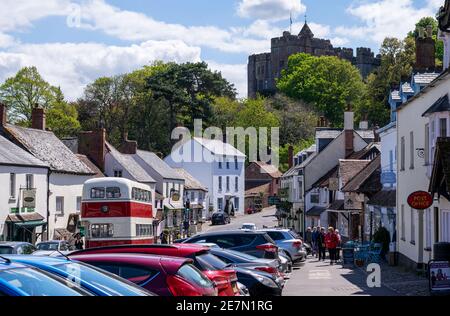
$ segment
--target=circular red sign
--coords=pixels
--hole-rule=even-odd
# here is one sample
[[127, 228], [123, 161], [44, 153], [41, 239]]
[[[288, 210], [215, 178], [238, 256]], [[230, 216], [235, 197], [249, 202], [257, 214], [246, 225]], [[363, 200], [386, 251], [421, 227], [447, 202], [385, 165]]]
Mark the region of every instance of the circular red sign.
[[407, 201], [410, 207], [414, 209], [420, 210], [424, 210], [430, 208], [433, 204], [433, 198], [431, 194], [427, 192], [422, 191], [418, 191], [413, 193], [409, 196]]

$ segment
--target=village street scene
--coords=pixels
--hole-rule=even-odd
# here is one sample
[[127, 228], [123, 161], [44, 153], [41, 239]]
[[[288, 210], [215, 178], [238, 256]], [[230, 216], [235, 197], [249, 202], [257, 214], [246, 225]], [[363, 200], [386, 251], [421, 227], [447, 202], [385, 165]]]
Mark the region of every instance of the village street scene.
[[[395, 4], [387, 0], [330, 2], [323, 0], [231, 0], [205, 6], [177, 1], [176, 9], [138, 1], [74, 0], [31, 2], [0, 0], [0, 215], [0, 296], [83, 296], [246, 297], [255, 299], [283, 296], [450, 296], [450, 0], [400, 1]], [[163, 22], [165, 11], [175, 14]], [[330, 13], [339, 12], [331, 21]]]

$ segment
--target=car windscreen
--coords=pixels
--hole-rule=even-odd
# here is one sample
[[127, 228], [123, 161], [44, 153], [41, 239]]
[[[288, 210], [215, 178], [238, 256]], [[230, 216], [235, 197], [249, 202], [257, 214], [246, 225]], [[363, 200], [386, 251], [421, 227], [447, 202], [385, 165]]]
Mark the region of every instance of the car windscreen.
[[203, 288], [211, 289], [214, 288], [214, 284], [201, 272], [195, 267], [193, 265], [189, 264], [185, 264], [177, 271], [177, 275], [189, 282]]
[[152, 294], [148, 292], [128, 281], [118, 277], [115, 275], [106, 271], [99, 270], [94, 267], [79, 263], [73, 262], [59, 264], [54, 267], [70, 275], [71, 277], [78, 278], [112, 296], [148, 296]]
[[14, 249], [12, 247], [8, 246], [0, 246], [0, 254], [13, 254]]
[[206, 270], [211, 271], [221, 270], [227, 267], [227, 264], [223, 261], [217, 257], [210, 253], [206, 253], [195, 257], [198, 263], [199, 263], [202, 269], [202, 270]]
[[18, 269], [13, 269], [0, 271], [0, 280], [1, 280], [7, 283], [12, 287], [17, 289], [31, 296], [78, 296], [87, 295], [87, 293], [70, 284], [64, 284], [56, 279], [34, 268], [22, 268]]
[[37, 250], [44, 251], [57, 251], [58, 249], [58, 243], [41, 243], [36, 246]]

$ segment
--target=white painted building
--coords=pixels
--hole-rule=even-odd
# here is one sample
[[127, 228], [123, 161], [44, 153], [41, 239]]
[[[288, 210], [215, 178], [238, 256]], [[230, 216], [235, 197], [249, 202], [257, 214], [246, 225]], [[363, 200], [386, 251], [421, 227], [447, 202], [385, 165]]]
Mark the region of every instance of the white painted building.
[[48, 223], [47, 236], [49, 239], [70, 238], [77, 230], [81, 207], [82, 188], [85, 181], [96, 176], [96, 172], [91, 169], [60, 140], [51, 132], [45, 129], [45, 114], [43, 109], [39, 108], [35, 108], [32, 113], [33, 121], [32, 128], [25, 128], [6, 123], [6, 119], [2, 125], [2, 131], [3, 135], [15, 144], [19, 146], [38, 159], [49, 166], [48, 216], [45, 217]]
[[49, 169], [47, 165], [11, 142], [2, 136], [0, 136], [0, 182], [3, 188], [0, 192], [0, 241], [24, 241], [32, 243], [42, 240], [42, 235], [45, 231], [47, 223], [47, 207], [48, 173]]
[[233, 208], [236, 213], [244, 214], [245, 176], [245, 162], [246, 156], [231, 145], [218, 140], [212, 140], [201, 138], [194, 138], [185, 142], [180, 146], [172, 151], [170, 155], [165, 158], [166, 163], [175, 168], [181, 168], [185, 170], [195, 177], [203, 186], [207, 188], [209, 193], [206, 203], [211, 211], [224, 211], [227, 206], [230, 212]]
[[[434, 160], [434, 152], [438, 137], [448, 135], [448, 126], [450, 119], [443, 113], [431, 109], [450, 92], [450, 74], [446, 71], [414, 97], [397, 108], [397, 130], [398, 162], [397, 203], [398, 249], [402, 263], [409, 266], [423, 268], [433, 257], [432, 246], [436, 242], [448, 239], [450, 232], [445, 229], [449, 226], [450, 217], [446, 215], [450, 207], [435, 202], [432, 208], [423, 211], [412, 209], [407, 202], [408, 196], [412, 193], [418, 191], [429, 191], [431, 171]], [[446, 117], [446, 121], [440, 120]]]

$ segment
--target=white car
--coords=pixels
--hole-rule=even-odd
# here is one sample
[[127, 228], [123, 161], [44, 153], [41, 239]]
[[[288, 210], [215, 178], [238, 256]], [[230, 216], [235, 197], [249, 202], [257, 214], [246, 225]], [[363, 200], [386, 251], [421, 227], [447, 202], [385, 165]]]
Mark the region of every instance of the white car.
[[255, 224], [251, 223], [244, 223], [241, 228], [241, 230], [248, 230], [255, 231], [257, 230], [257, 226]]
[[57, 257], [63, 255], [67, 255], [74, 251], [75, 247], [71, 245], [66, 241], [62, 241], [56, 240], [54, 241], [49, 241], [41, 242], [36, 245], [37, 250], [33, 253], [33, 255], [38, 256], [46, 256]]

